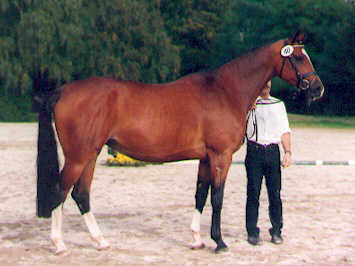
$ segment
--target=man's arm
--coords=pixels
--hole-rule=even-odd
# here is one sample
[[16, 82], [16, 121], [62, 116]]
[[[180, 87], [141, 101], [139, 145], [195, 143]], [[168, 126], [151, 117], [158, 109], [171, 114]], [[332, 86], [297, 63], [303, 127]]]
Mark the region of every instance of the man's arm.
[[281, 143], [283, 147], [284, 153], [285, 151], [282, 162], [282, 166], [285, 168], [290, 166], [291, 164], [291, 136], [290, 132], [285, 132], [281, 137]]

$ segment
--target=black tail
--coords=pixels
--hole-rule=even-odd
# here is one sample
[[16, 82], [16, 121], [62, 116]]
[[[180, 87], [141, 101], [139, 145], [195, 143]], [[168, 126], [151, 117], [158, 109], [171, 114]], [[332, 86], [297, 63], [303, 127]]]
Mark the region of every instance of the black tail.
[[37, 166], [37, 217], [51, 217], [52, 210], [58, 206], [63, 200], [63, 198], [60, 187], [60, 179], [58, 155], [54, 129], [52, 125], [52, 108], [50, 108], [49, 100], [46, 99], [42, 101], [39, 113], [38, 143]]

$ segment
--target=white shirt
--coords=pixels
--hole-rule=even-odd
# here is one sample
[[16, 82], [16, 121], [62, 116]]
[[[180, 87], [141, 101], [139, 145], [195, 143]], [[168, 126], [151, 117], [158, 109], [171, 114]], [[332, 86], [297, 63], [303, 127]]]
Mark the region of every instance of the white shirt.
[[247, 131], [247, 136], [249, 140], [256, 142], [263, 145], [273, 144], [279, 144], [281, 141], [281, 137], [284, 133], [291, 132], [287, 115], [286, 109], [284, 103], [280, 100], [274, 97], [270, 96], [266, 101], [260, 97], [257, 100], [256, 108], [248, 112]]

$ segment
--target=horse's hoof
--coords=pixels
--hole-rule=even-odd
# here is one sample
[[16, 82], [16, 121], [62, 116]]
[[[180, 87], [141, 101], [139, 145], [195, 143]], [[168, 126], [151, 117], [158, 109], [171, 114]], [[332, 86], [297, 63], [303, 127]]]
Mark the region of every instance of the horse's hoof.
[[69, 253], [69, 252], [66, 247], [62, 248], [64, 247], [60, 248], [57, 248], [57, 249], [55, 253], [55, 255], [60, 256], [61, 255], [65, 255]]
[[218, 254], [226, 252], [230, 251], [229, 250], [227, 246], [227, 244], [226, 246], [223, 242], [223, 244], [217, 246], [216, 250], [215, 248], [215, 253]]
[[103, 236], [98, 236], [100, 237], [92, 238], [97, 244], [98, 245], [97, 248], [99, 251], [108, 249], [110, 248], [110, 244], [105, 239]]
[[203, 243], [199, 243], [201, 244], [193, 244], [191, 247], [192, 250], [197, 250], [204, 249], [205, 248], [205, 244]]
[[104, 243], [100, 245], [99, 245], [97, 249], [100, 251], [101, 251], [105, 250], [110, 249], [110, 245], [107, 241], [106, 243]]
[[55, 245], [56, 249], [55, 254], [58, 255], [62, 255], [66, 253], [67, 253], [67, 249], [64, 243], [61, 239], [56, 238], [52, 238], [54, 239], [51, 239], [53, 244]]

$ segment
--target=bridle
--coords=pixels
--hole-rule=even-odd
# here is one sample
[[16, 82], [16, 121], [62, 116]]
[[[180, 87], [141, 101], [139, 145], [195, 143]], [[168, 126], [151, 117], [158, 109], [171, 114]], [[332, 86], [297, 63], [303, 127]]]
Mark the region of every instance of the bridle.
[[[283, 61], [282, 66], [280, 72], [280, 79], [282, 76], [283, 70], [285, 65], [286, 59], [288, 59], [292, 67], [295, 71], [297, 78], [297, 88], [304, 90], [309, 89], [312, 81], [311, 82], [306, 79], [308, 77], [314, 75], [318, 75], [314, 71], [306, 73], [307, 74], [302, 74], [298, 71], [293, 53], [293, 49], [299, 47], [303, 48], [305, 46], [303, 45], [287, 45], [282, 48], [281, 53], [281, 57], [283, 57]], [[283, 55], [282, 51], [284, 50], [282, 49], [290, 49], [291, 51], [289, 54]]]

